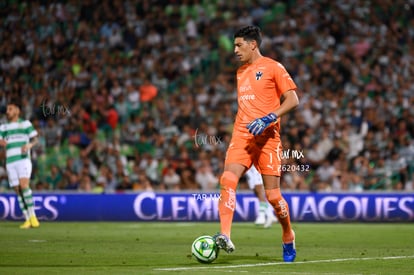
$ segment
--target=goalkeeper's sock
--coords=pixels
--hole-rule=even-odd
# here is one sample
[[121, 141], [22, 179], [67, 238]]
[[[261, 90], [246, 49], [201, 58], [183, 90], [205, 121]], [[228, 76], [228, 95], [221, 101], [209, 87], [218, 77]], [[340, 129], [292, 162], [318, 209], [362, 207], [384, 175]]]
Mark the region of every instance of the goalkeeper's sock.
[[218, 204], [220, 221], [221, 233], [226, 235], [229, 239], [230, 238], [232, 222], [235, 209], [236, 205], [236, 193], [235, 195], [237, 185], [239, 178], [233, 173], [228, 171], [224, 171], [224, 172], [220, 179], [220, 188], [221, 186], [219, 205]]
[[22, 193], [24, 201], [26, 205], [29, 217], [35, 216], [34, 207], [33, 199], [32, 194], [32, 190], [29, 188], [24, 188], [26, 189], [22, 189]]
[[292, 229], [290, 219], [289, 208], [287, 203], [283, 197], [281, 193], [280, 188], [272, 189], [265, 190], [266, 196], [268, 200], [273, 207], [276, 213], [276, 215], [282, 227], [283, 234], [282, 235], [282, 239], [283, 243], [292, 243], [295, 239]]
[[26, 221], [29, 220], [30, 217], [29, 216], [26, 205], [25, 204], [23, 198], [21, 194], [17, 195], [17, 197], [19, 205], [19, 206], [24, 216]]

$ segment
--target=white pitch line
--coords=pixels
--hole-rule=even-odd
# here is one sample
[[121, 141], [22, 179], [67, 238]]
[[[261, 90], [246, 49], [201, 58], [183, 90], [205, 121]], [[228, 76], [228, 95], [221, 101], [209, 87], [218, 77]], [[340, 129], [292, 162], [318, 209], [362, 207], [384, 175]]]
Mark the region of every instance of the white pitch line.
[[46, 242], [46, 240], [28, 240], [29, 242], [38, 243]]
[[379, 260], [386, 260], [403, 259], [407, 259], [414, 258], [414, 254], [410, 256], [400, 256], [378, 257], [352, 258], [327, 259], [325, 260], [301, 261], [295, 262], [271, 262], [267, 263], [247, 264], [234, 265], [218, 266], [211, 265], [199, 267], [188, 267], [166, 268], [157, 268], [153, 271], [177, 271], [192, 270], [215, 269], [243, 268], [250, 267], [270, 266], [281, 265], [296, 265], [303, 264], [324, 263], [343, 262], [352, 261], [356, 261]]

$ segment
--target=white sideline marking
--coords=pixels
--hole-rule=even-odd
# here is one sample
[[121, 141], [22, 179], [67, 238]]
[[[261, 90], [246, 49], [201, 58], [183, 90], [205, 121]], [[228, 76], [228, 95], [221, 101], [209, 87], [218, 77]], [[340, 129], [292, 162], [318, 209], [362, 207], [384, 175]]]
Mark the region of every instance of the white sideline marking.
[[414, 254], [410, 256], [400, 256], [378, 257], [352, 258], [327, 259], [325, 260], [301, 261], [297, 262], [275, 262], [263, 263], [251, 264], [229, 265], [217, 266], [211, 265], [199, 267], [188, 267], [166, 268], [157, 268], [153, 271], [175, 271], [192, 270], [215, 269], [241, 268], [252, 267], [266, 266], [283, 265], [297, 265], [302, 264], [323, 263], [344, 262], [351, 261], [355, 261], [378, 260], [384, 260], [405, 259], [414, 258]]

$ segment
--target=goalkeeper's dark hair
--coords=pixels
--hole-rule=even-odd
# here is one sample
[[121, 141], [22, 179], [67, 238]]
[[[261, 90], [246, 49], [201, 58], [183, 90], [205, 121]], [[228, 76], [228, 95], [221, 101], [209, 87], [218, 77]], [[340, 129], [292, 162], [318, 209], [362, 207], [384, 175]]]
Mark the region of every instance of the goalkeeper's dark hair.
[[255, 40], [256, 42], [259, 47], [262, 41], [261, 35], [261, 31], [259, 27], [255, 26], [246, 26], [242, 28], [235, 32], [234, 37], [235, 38], [241, 37], [242, 38], [247, 41], [251, 41]]

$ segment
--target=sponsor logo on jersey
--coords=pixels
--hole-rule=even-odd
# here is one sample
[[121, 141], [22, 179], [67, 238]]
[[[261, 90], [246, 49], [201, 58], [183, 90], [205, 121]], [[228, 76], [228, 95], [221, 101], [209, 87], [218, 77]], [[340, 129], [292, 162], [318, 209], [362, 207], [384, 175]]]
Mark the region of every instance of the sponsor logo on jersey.
[[240, 96], [240, 101], [254, 100], [255, 99], [255, 95], [253, 94], [248, 94]]
[[249, 91], [252, 91], [252, 89], [251, 85], [242, 85], [241, 87], [240, 85], [239, 91], [242, 93]]

